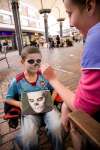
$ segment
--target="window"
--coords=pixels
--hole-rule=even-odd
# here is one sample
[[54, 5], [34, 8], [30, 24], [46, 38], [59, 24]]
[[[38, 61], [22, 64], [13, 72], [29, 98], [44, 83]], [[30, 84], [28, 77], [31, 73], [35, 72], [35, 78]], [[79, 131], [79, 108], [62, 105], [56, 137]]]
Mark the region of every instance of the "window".
[[21, 22], [21, 25], [24, 26], [28, 26], [28, 19], [25, 18], [21, 16], [21, 20], [20, 18]]
[[29, 26], [34, 28], [38, 27], [36, 25], [36, 22], [35, 21], [31, 19], [30, 21], [29, 19]]
[[0, 14], [0, 22], [3, 23], [7, 24], [11, 24], [11, 16], [6, 14]]
[[0, 23], [4, 22], [3, 21], [3, 17], [0, 13]]

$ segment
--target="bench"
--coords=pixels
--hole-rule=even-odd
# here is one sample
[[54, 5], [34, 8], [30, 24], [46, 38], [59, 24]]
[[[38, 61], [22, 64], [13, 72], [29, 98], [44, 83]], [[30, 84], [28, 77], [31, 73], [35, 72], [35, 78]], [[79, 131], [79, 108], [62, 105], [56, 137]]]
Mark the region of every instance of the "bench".
[[90, 149], [88, 148], [95, 150], [93, 149], [98, 150], [100, 150], [100, 123], [95, 120], [90, 116], [87, 113], [79, 111], [75, 111], [77, 112], [73, 112], [69, 113], [68, 118], [69, 116], [69, 121], [73, 124], [77, 131], [81, 134], [83, 138], [81, 139], [85, 139], [85, 146], [82, 146], [82, 150], [84, 149], [85, 150]]
[[6, 50], [1, 53], [3, 54], [0, 54], [0, 61], [5, 60], [6, 60], [6, 62], [8, 66], [9, 69], [10, 66], [8, 62], [8, 60], [6, 54]]

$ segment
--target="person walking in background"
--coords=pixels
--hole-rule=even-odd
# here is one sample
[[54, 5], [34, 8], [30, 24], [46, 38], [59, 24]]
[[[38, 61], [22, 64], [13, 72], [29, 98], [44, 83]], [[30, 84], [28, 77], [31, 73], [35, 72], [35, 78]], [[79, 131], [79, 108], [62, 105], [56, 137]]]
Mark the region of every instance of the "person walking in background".
[[58, 34], [56, 37], [56, 46], [59, 47], [60, 45], [60, 38]]
[[54, 49], [55, 48], [55, 44], [53, 38], [49, 38], [49, 43], [48, 41], [49, 45], [49, 49]]
[[2, 52], [6, 52], [8, 47], [8, 41], [6, 39], [5, 42], [3, 44], [2, 48]]
[[2, 52], [2, 45], [0, 41], [0, 52]]

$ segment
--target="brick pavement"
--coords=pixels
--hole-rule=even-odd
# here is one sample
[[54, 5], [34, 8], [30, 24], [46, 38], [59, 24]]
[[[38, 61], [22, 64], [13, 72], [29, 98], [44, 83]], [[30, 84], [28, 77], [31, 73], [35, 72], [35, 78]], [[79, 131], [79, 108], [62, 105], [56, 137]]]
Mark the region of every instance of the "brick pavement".
[[[75, 44], [75, 46], [70, 48], [63, 48], [52, 50], [50, 50], [42, 49], [43, 59], [43, 61], [48, 63], [54, 67], [58, 69], [56, 71], [58, 75], [58, 77], [59, 79], [72, 90], [75, 90], [77, 82], [78, 82], [80, 74], [80, 68], [79, 63], [81, 54], [82, 44], [83, 43], [77, 43], [79, 44]], [[21, 71], [23, 67], [22, 67], [20, 63], [20, 59], [19, 55], [17, 51], [13, 52], [7, 53], [7, 57], [10, 65], [10, 68], [7, 68], [7, 65], [5, 61], [0, 62], [0, 94], [3, 94], [3, 96], [6, 94], [7, 88], [9, 82], [17, 73]], [[15, 130], [13, 134], [11, 134], [11, 128], [10, 130], [8, 126], [6, 121], [2, 125], [2, 126], [0, 125], [1, 130], [3, 127], [4, 131], [0, 130], [0, 135], [2, 134], [1, 132], [6, 132], [7, 135], [3, 136], [5, 142], [6, 141], [12, 139], [14, 136], [16, 131]], [[2, 146], [2, 150], [4, 149], [6, 150], [10, 150], [12, 146], [11, 141], [8, 142], [10, 143], [7, 143]], [[48, 143], [46, 146], [46, 143], [44, 149], [42, 146], [42, 150], [44, 150], [48, 149]], [[41, 139], [44, 139], [44, 143], [48, 140], [44, 138]], [[6, 126], [5, 128], [4, 130], [4, 126]], [[1, 143], [1, 138], [0, 141]], [[65, 72], [66, 71], [68, 72]]]

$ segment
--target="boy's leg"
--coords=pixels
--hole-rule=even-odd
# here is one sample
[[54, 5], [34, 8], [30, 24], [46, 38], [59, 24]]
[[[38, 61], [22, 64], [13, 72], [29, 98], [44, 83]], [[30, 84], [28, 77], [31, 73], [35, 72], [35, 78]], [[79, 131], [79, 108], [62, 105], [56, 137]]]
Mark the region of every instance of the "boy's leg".
[[40, 124], [40, 118], [38, 116], [28, 115], [24, 117], [22, 117], [21, 125], [21, 129], [20, 132], [16, 137], [16, 143], [22, 148], [20, 149], [26, 150], [30, 150], [32, 149], [37, 150], [38, 148], [38, 132]]
[[63, 130], [61, 124], [60, 117], [60, 113], [55, 109], [53, 109], [53, 110], [47, 113], [45, 113], [44, 118], [44, 122], [45, 120], [46, 127], [48, 130], [48, 134], [50, 139], [52, 143], [53, 149], [56, 150], [64, 150], [63, 145]]

